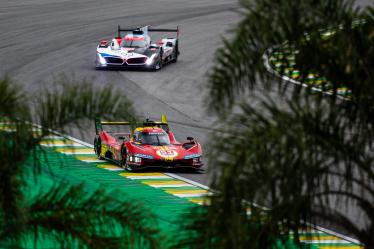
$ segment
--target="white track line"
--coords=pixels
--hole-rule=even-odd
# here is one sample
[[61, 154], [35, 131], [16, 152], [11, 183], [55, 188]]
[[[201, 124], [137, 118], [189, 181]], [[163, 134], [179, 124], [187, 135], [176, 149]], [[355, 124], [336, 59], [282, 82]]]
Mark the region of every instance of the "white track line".
[[201, 197], [205, 197], [208, 195], [206, 194], [191, 194], [193, 193], [189, 194], [183, 194], [171, 193], [171, 194], [182, 198], [186, 198]]
[[[351, 242], [346, 240], [300, 240], [300, 242], [301, 242], [309, 244], [351, 244]], [[334, 245], [331, 245], [331, 247], [334, 247]]]
[[319, 226], [311, 224], [311, 226], [315, 228], [316, 229], [328, 234], [333, 235], [337, 237], [341, 238], [350, 242], [353, 243], [361, 245], [361, 242], [355, 239], [340, 234], [325, 228], [323, 228]]
[[175, 187], [175, 188], [182, 187], [188, 187], [192, 186], [192, 185], [185, 183], [187, 184], [146, 184], [146, 185], [156, 188], [160, 188]]
[[169, 173], [164, 173], [164, 174], [176, 179], [178, 179], [182, 181], [186, 182], [192, 185], [199, 187], [203, 189], [208, 190], [213, 192], [208, 186], [204, 185], [189, 179], [179, 176], [175, 174]]
[[64, 137], [60, 136], [54, 135], [49, 135], [42, 138], [45, 139], [60, 139]]
[[47, 147], [78, 147], [83, 145], [79, 143], [71, 143], [73, 144], [67, 143], [61, 144], [45, 143], [40, 143], [40, 145]]
[[170, 179], [173, 177], [163, 176], [125, 176], [125, 177], [133, 180], [137, 180], [152, 179]]
[[87, 163], [99, 163], [103, 161], [98, 159], [97, 160], [95, 159], [90, 160], [92, 159], [78, 159], [77, 157], [78, 160], [83, 161]]
[[109, 171], [124, 171], [124, 169], [120, 168], [101, 168]]
[[93, 155], [96, 153], [94, 152], [70, 152], [58, 151], [58, 152], [68, 155], [79, 155], [77, 156], [82, 155]]

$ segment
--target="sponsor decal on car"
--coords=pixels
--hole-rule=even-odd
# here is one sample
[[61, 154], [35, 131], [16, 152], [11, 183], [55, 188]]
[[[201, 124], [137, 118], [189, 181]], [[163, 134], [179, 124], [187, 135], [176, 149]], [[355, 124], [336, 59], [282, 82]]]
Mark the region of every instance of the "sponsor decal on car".
[[156, 151], [156, 154], [161, 157], [167, 159], [171, 159], [177, 157], [178, 155], [177, 151], [168, 149], [160, 149]]

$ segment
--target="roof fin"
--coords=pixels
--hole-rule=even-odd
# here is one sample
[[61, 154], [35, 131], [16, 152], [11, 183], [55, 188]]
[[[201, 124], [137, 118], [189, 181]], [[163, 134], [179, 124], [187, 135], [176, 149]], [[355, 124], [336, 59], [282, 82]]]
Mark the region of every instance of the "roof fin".
[[161, 121], [162, 123], [167, 124], [167, 121], [166, 116], [167, 115], [163, 114], [161, 116]]

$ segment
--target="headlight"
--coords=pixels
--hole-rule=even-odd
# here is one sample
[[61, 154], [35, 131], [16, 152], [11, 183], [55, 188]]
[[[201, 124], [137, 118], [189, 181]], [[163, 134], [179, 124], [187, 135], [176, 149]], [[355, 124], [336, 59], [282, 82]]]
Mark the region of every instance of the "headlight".
[[142, 159], [142, 158], [135, 156], [129, 156], [129, 158], [128, 158], [130, 162], [139, 163], [141, 163]]
[[101, 65], [106, 65], [106, 61], [104, 57], [99, 53], [97, 55], [98, 60]]
[[151, 54], [151, 58], [150, 56], [146, 61], [146, 65], [150, 65], [154, 62], [153, 61], [157, 54], [153, 54], [152, 56]]
[[188, 155], [183, 158], [186, 159], [190, 159], [197, 158], [201, 158], [201, 155], [199, 154], [190, 154], [192, 155]]
[[197, 158], [193, 158], [193, 164], [197, 164], [201, 163], [201, 157], [195, 157]]
[[142, 158], [147, 159], [154, 159], [154, 157], [150, 155], [142, 154], [136, 154], [133, 156]]

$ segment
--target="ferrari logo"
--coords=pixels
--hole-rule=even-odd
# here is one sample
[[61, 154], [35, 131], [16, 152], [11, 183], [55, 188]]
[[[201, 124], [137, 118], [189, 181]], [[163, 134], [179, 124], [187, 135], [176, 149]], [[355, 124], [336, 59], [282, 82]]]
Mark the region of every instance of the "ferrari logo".
[[165, 162], [172, 162], [173, 160], [173, 158], [164, 158]]

